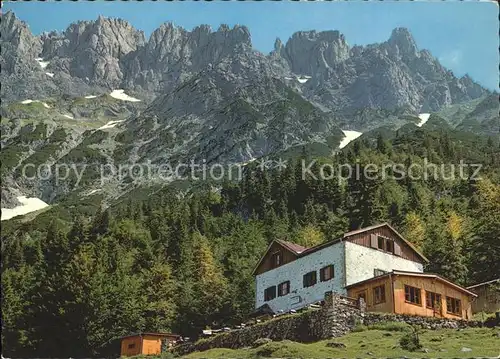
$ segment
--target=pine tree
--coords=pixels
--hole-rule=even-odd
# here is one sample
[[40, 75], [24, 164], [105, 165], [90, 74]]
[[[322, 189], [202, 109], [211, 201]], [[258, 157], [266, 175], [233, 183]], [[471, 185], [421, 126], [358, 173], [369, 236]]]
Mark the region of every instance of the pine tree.
[[478, 197], [478, 207], [474, 212], [474, 216], [477, 220], [474, 229], [474, 235], [471, 244], [471, 256], [470, 265], [472, 273], [471, 276], [475, 282], [481, 282], [494, 279], [500, 277], [500, 269], [498, 263], [500, 256], [500, 185], [494, 184], [488, 180], [484, 180], [479, 182], [478, 186], [479, 190]]
[[227, 283], [222, 271], [215, 260], [207, 238], [198, 233], [193, 233], [193, 262], [197, 267], [192, 271], [193, 275], [193, 290], [195, 294], [194, 302], [192, 305], [194, 313], [194, 322], [195, 328], [201, 329], [205, 325], [211, 325], [212, 323], [221, 319], [220, 313], [226, 303]]
[[176, 289], [176, 285], [173, 279], [170, 267], [168, 264], [157, 261], [149, 270], [145, 272], [145, 277], [143, 282], [144, 286], [143, 290], [147, 297], [145, 311], [145, 326], [148, 331], [159, 332], [167, 332], [171, 330], [176, 312], [175, 295]]
[[424, 222], [419, 215], [415, 212], [410, 212], [406, 214], [404, 222], [404, 230], [403, 232], [406, 239], [408, 240], [418, 248], [421, 248], [424, 242], [425, 237], [426, 233], [426, 227]]

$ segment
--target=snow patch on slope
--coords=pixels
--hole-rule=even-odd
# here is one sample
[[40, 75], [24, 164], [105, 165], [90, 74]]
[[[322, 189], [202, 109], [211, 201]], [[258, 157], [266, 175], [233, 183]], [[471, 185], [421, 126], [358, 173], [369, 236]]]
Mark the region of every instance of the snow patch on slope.
[[54, 75], [54, 73], [46, 72], [45, 74], [50, 77], [53, 77]]
[[423, 113], [418, 115], [421, 121], [417, 124], [418, 127], [422, 127], [428, 120], [430, 116], [430, 113]]
[[74, 117], [69, 115], [64, 114], [63, 116], [69, 119], [74, 119]]
[[302, 75], [296, 78], [298, 82], [302, 84], [307, 82], [307, 81], [313, 77], [309, 76]]
[[247, 161], [246, 162], [242, 162], [241, 165], [244, 166], [248, 165], [248, 164], [253, 162], [258, 159], [253, 157], [251, 158]]
[[125, 120], [117, 120], [113, 121], [110, 121], [104, 125], [98, 128], [98, 130], [106, 129], [115, 127], [117, 124], [122, 122]]
[[351, 142], [362, 135], [363, 133], [361, 132], [349, 130], [342, 130], [345, 136], [342, 140], [339, 145], [339, 149], [341, 149], [348, 145]]
[[48, 66], [50, 62], [48, 61], [44, 61], [43, 58], [36, 58], [35, 60], [37, 61], [42, 69], [44, 69]]
[[90, 99], [98, 97], [95, 95], [87, 95], [89, 96], [86, 96], [83, 98]]
[[36, 102], [40, 103], [41, 102], [45, 108], [50, 108], [50, 107], [47, 103], [39, 101], [40, 100], [36, 100], [26, 99], [28, 100], [24, 100], [19, 103], [24, 104], [28, 104]]
[[1, 208], [1, 220], [7, 220], [17, 216], [22, 215], [42, 209], [48, 206], [48, 204], [37, 198], [28, 198], [24, 196], [16, 197], [21, 204], [22, 205], [9, 209], [5, 208]]
[[136, 102], [140, 102], [141, 100], [130, 96], [124, 93], [124, 90], [120, 89], [116, 89], [118, 90], [113, 90], [110, 94], [111, 97], [121, 100], [125, 101]]

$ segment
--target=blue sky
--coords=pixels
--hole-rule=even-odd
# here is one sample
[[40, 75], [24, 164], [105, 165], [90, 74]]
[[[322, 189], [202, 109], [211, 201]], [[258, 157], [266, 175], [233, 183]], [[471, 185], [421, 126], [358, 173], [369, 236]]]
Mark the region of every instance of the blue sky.
[[251, 31], [253, 47], [264, 52], [271, 52], [276, 37], [280, 37], [284, 43], [297, 30], [339, 30], [351, 46], [386, 41], [394, 27], [405, 26], [411, 31], [419, 48], [427, 49], [458, 76], [468, 73], [471, 77], [483, 85], [494, 90], [498, 89], [499, 75], [498, 4], [491, 2], [461, 2], [450, 0], [446, 1], [399, 2], [382, 1], [302, 2], [247, 1], [201, 2], [121, 2], [88, 1], [70, 2], [3, 2], [2, 11], [13, 10], [20, 19], [25, 20], [35, 34], [45, 31], [65, 29], [69, 24], [78, 20], [94, 20], [99, 15], [124, 18], [135, 27], [144, 31], [147, 36], [162, 23], [170, 21], [187, 29], [203, 24], [210, 24], [214, 30], [222, 23], [230, 25], [240, 24], [248, 27]]

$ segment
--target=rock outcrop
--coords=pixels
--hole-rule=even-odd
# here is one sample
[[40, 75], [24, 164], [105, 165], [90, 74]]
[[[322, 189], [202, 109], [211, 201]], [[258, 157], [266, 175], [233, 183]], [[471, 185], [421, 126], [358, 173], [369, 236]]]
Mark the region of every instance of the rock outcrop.
[[50, 70], [56, 72], [62, 72], [74, 77], [81, 79], [88, 83], [109, 88], [120, 88], [124, 75], [120, 65], [121, 59], [127, 54], [136, 50], [145, 43], [144, 33], [135, 29], [126, 21], [119, 19], [108, 19], [101, 16], [95, 21], [83, 21], [70, 25], [63, 34], [52, 33], [40, 36], [44, 46], [41, 57], [50, 62]]

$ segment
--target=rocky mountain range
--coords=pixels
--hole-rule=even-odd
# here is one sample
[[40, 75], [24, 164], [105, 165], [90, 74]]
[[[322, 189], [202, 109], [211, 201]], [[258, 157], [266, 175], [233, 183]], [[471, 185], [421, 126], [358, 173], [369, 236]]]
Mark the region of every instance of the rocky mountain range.
[[[53, 32], [34, 37], [27, 25], [15, 17], [14, 13], [8, 12], [2, 16], [1, 30], [2, 34], [2, 98], [6, 101], [23, 100], [35, 94], [42, 98], [58, 95], [83, 95], [93, 92], [119, 88], [151, 98], [169, 91], [197, 72], [231, 59], [234, 65], [231, 70], [237, 73], [245, 63], [284, 81], [294, 81], [303, 96], [319, 103], [334, 111], [373, 107], [388, 108], [403, 107], [422, 112], [434, 111], [451, 104], [471, 100], [483, 96], [487, 91], [467, 76], [457, 78], [426, 50], [419, 50], [408, 30], [397, 27], [386, 42], [363, 47], [359, 46], [350, 47], [342, 34], [337, 31], [315, 31], [297, 32], [284, 44], [277, 38], [273, 53], [265, 55], [253, 49], [249, 30], [243, 26], [229, 27], [223, 24], [216, 32], [204, 24], [189, 31], [169, 23], [162, 25], [147, 39], [142, 31], [137, 30], [124, 20], [100, 17], [95, 21], [82, 21], [71, 25], [62, 33]], [[303, 83], [296, 81], [296, 76], [306, 76], [311, 79]], [[47, 66], [40, 66], [42, 60]]]
[[[1, 40], [2, 154], [2, 207], [14, 207], [19, 193], [38, 197], [51, 204], [75, 191], [70, 184], [62, 185], [49, 176], [44, 181], [23, 179], [19, 171], [28, 163], [55, 165], [62, 163], [105, 164], [133, 163], [147, 160], [156, 163], [197, 159], [209, 162], [244, 163], [303, 145], [317, 144], [329, 151], [336, 151], [345, 134], [342, 130], [370, 131], [383, 126], [397, 128], [409, 123], [418, 124], [418, 113], [445, 112], [441, 115], [452, 127], [487, 135], [498, 135], [499, 124], [497, 96], [467, 77], [457, 78], [426, 50], [419, 50], [408, 29], [396, 28], [386, 42], [365, 46], [350, 46], [339, 31], [304, 31], [295, 33], [285, 44], [278, 38], [271, 54], [263, 54], [252, 47], [250, 31], [245, 27], [221, 25], [216, 31], [203, 24], [190, 31], [166, 22], [148, 37], [124, 20], [100, 17], [95, 21], [81, 21], [71, 25], [63, 33], [53, 32], [33, 36], [28, 26], [8, 11], [0, 23]], [[99, 173], [91, 172], [80, 185], [78, 194], [94, 193]], [[133, 187], [128, 181], [110, 185], [104, 192], [108, 195], [117, 196]]]

